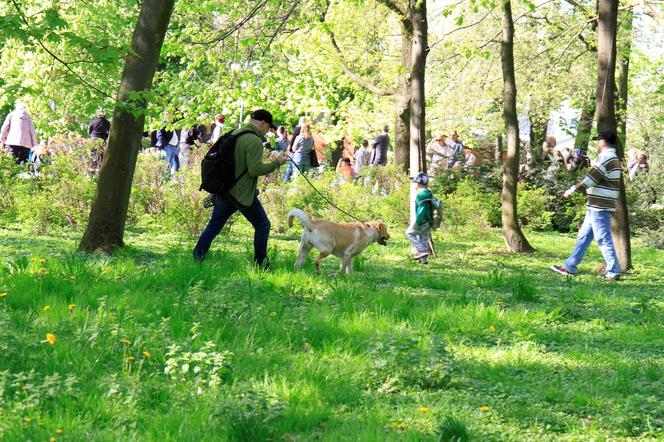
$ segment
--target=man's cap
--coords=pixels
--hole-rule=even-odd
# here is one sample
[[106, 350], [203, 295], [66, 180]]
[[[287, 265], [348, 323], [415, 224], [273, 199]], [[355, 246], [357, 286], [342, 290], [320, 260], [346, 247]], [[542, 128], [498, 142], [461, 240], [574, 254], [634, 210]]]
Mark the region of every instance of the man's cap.
[[271, 128], [276, 130], [277, 128], [275, 125], [273, 121], [273, 117], [271, 113], [263, 109], [259, 109], [251, 113], [250, 118], [257, 121], [263, 121], [269, 124]]
[[428, 184], [429, 180], [429, 179], [428, 175], [422, 172], [421, 172], [414, 178], [414, 182], [418, 184], [424, 184], [424, 185]]
[[602, 131], [596, 136], [591, 139], [596, 140], [604, 140], [610, 144], [615, 144], [617, 139], [616, 134], [612, 131]]
[[583, 154], [583, 150], [579, 148], [575, 148], [574, 150], [573, 148], [573, 153], [577, 155], [581, 155]]

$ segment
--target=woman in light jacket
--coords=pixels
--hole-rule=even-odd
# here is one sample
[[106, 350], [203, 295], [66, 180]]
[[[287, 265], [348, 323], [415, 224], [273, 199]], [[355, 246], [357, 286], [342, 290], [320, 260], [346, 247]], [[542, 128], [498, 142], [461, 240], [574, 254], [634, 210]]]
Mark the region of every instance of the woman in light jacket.
[[293, 145], [293, 161], [298, 166], [299, 170], [297, 168], [293, 171], [296, 176], [299, 172], [305, 173], [311, 169], [311, 157], [314, 144], [314, 140], [309, 124], [304, 124], [301, 128], [300, 134], [295, 138]]
[[18, 102], [15, 105], [15, 110], [7, 116], [0, 130], [0, 145], [4, 145], [16, 160], [19, 165], [27, 162], [30, 151], [33, 147], [37, 145], [35, 127], [24, 103]]

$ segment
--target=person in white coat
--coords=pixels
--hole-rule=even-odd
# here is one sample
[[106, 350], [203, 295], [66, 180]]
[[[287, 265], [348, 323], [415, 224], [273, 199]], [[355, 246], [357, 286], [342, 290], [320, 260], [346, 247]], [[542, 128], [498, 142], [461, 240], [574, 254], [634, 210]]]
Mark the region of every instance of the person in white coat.
[[18, 102], [15, 105], [15, 110], [7, 116], [0, 130], [0, 146], [5, 147], [16, 160], [19, 165], [27, 162], [29, 154], [32, 148], [37, 145], [36, 133], [33, 122], [24, 103]]

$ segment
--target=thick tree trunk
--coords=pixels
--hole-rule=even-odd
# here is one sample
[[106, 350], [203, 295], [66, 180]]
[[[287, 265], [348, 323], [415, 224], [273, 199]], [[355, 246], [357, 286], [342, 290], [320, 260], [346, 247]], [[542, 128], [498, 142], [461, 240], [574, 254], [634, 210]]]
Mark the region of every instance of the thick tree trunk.
[[514, 30], [510, 0], [503, 0], [503, 7], [501, 53], [501, 60], [504, 82], [503, 105], [503, 115], [507, 137], [507, 158], [505, 164], [503, 176], [502, 203], [502, 227], [505, 240], [509, 250], [515, 252], [530, 252], [534, 250], [525, 237], [520, 228], [517, 216], [517, 185], [519, 162], [519, 133], [516, 106], [516, 84], [514, 68], [513, 49]]
[[[615, 109], [615, 78], [616, 56], [618, 0], [598, 0], [598, 67], [596, 105], [596, 115], [598, 131], [610, 130], [617, 134], [617, 123]], [[626, 271], [632, 268], [631, 253], [630, 230], [624, 183], [625, 178], [621, 177], [619, 196], [615, 214], [612, 219], [612, 236], [622, 271]], [[624, 152], [620, 140], [616, 147], [619, 158], [624, 159]]]
[[577, 132], [574, 145], [577, 148], [581, 148], [587, 152], [589, 143], [591, 136], [592, 127], [595, 111], [595, 98], [593, 95], [583, 106], [577, 128]]
[[96, 194], [86, 230], [79, 246], [79, 250], [89, 252], [99, 251], [108, 253], [123, 245], [124, 230], [130, 194], [140, 142], [143, 133], [147, 95], [151, 88], [161, 49], [174, 5], [174, 0], [143, 0], [132, 39], [132, 47], [126, 58], [121, 82], [117, 96], [118, 103], [114, 112], [109, 141], [99, 176]]
[[397, 168], [407, 174], [410, 161], [410, 126], [411, 112], [410, 108], [411, 102], [411, 62], [413, 31], [412, 24], [410, 19], [403, 18], [401, 21], [402, 45], [401, 52], [401, 63], [403, 71], [400, 77], [395, 100], [396, 115], [395, 128], [395, 157], [394, 161]]

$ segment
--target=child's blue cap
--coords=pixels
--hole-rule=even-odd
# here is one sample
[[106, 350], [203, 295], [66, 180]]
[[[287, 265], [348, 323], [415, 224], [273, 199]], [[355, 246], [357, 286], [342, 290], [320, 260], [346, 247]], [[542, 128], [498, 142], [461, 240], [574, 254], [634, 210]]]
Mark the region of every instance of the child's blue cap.
[[421, 172], [415, 177], [414, 182], [418, 184], [428, 185], [429, 178], [425, 173]]

